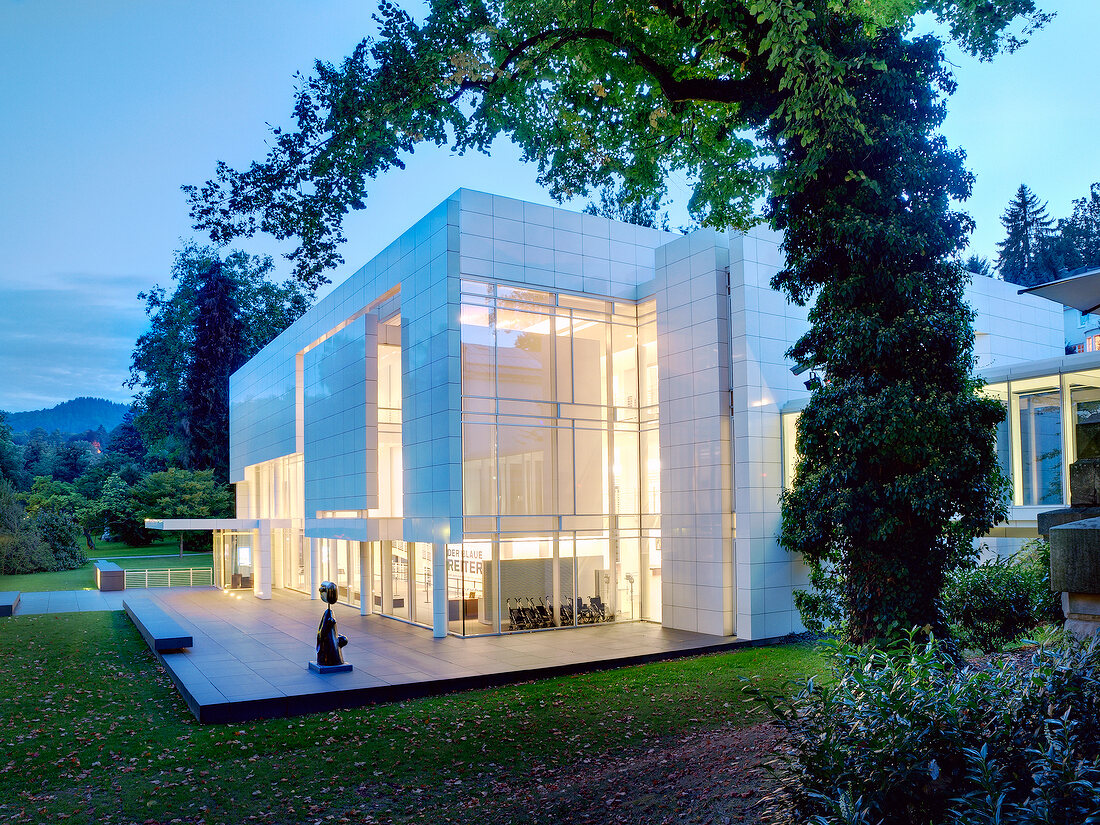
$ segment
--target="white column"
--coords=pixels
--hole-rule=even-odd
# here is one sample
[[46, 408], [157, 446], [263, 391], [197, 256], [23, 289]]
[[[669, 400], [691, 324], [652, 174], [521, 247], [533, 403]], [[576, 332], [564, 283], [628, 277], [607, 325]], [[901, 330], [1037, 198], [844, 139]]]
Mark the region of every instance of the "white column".
[[372, 613], [373, 595], [369, 590], [373, 580], [371, 575], [370, 566], [372, 559], [369, 542], [359, 542], [359, 586], [361, 609], [361, 615], [365, 616]]
[[254, 562], [253, 592], [256, 598], [267, 600], [271, 598], [272, 572], [271, 528], [268, 520], [261, 520], [257, 531], [258, 545]]
[[447, 636], [448, 624], [447, 584], [446, 577], [446, 545], [442, 543], [432, 543], [432, 577], [433, 599], [433, 637], [438, 638], [443, 638]]
[[320, 584], [320, 561], [318, 544], [318, 540], [313, 538], [309, 538], [310, 558], [310, 600], [317, 600], [319, 597], [318, 591]]

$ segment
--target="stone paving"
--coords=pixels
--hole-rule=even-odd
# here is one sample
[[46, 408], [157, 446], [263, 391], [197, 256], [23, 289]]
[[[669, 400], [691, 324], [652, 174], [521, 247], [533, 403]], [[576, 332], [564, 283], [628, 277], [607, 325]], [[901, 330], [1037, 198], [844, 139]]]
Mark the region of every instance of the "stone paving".
[[435, 639], [429, 630], [379, 616], [361, 616], [356, 608], [334, 605], [339, 631], [350, 639], [343, 656], [354, 666], [353, 672], [322, 675], [309, 671], [306, 663], [315, 657], [316, 630], [324, 603], [282, 590], [266, 601], [211, 589], [147, 590], [159, 605], [194, 636], [194, 646], [182, 652], [157, 654], [199, 722], [236, 722], [259, 718], [279, 717], [505, 684], [739, 647], [751, 644], [732, 637], [718, 637], [667, 629], [652, 623], [609, 624], [565, 630], [466, 638]]
[[[122, 610], [122, 602], [126, 595], [126, 591], [70, 590], [66, 591], [22, 592], [20, 604], [14, 612], [14, 616], [56, 613], [85, 612]], [[132, 595], [136, 592], [153, 595], [180, 592], [193, 592], [199, 590], [210, 592], [222, 592], [210, 587], [196, 588], [184, 587], [128, 591]]]

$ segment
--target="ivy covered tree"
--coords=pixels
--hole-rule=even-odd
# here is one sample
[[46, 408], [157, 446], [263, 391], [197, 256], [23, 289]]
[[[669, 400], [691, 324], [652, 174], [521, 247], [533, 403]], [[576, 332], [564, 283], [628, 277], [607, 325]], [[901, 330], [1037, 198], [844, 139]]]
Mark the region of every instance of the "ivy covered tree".
[[947, 561], [1003, 514], [992, 438], [1001, 407], [979, 396], [969, 376], [972, 318], [961, 297], [966, 278], [957, 259], [972, 224], [950, 202], [968, 196], [971, 178], [937, 132], [952, 85], [937, 38], [912, 36], [913, 17], [930, 12], [963, 48], [985, 59], [1021, 44], [1012, 27], [1022, 21], [1023, 33], [1047, 19], [1030, 0], [947, 2], [940, 0], [702, 0], [619, 0], [613, 3], [531, 0], [505, 4], [434, 0], [422, 25], [387, 0], [379, 7], [379, 37], [363, 41], [340, 66], [319, 63], [297, 92], [294, 129], [276, 131], [270, 156], [241, 172], [219, 163], [214, 180], [188, 190], [195, 225], [221, 244], [259, 230], [298, 241], [291, 255], [302, 283], [317, 285], [340, 259], [343, 215], [364, 205], [370, 178], [404, 161], [420, 141], [484, 151], [499, 134], [515, 140], [556, 198], [589, 192], [616, 180], [631, 203], [662, 196], [668, 175], [681, 172], [694, 182], [688, 214], [704, 226], [746, 228], [760, 218], [755, 206], [767, 192], [769, 221], [783, 232], [787, 265], [772, 284], [800, 304], [814, 300], [810, 331], [791, 352], [822, 373], [799, 427], [800, 470], [784, 502], [783, 543], [818, 567], [842, 573], [841, 597], [852, 637], [867, 641], [913, 624], [945, 629], [936, 601]]

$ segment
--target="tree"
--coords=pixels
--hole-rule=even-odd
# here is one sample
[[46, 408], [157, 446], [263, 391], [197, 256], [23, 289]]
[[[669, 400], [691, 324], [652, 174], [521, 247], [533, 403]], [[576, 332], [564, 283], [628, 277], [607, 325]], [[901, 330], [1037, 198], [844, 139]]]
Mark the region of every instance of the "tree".
[[216, 262], [204, 276], [203, 283], [196, 296], [197, 311], [192, 332], [193, 343], [190, 363], [185, 377], [184, 402], [188, 415], [183, 421], [188, 447], [186, 466], [197, 470], [212, 469], [220, 482], [227, 483], [229, 476], [229, 376], [244, 363], [240, 310], [236, 295], [238, 288], [234, 281], [226, 275], [220, 262]]
[[[178, 251], [171, 275], [177, 286], [171, 295], [160, 285], [138, 296], [146, 302], [146, 313], [150, 320], [150, 329], [138, 338], [132, 357], [128, 386], [136, 390], [133, 421], [154, 465], [188, 467], [198, 460], [200, 466], [213, 466], [201, 452], [209, 442], [192, 442], [191, 433], [212, 433], [217, 425], [206, 419], [212, 408], [192, 406], [198, 402], [195, 363], [196, 332], [206, 330], [205, 357], [228, 359], [216, 368], [222, 376], [255, 354], [304, 311], [310, 302], [307, 292], [294, 282], [274, 283], [268, 279], [274, 267], [271, 259], [234, 251], [222, 259], [213, 248], [189, 245]], [[208, 300], [211, 279], [220, 280], [222, 289], [232, 292], [237, 300], [233, 325], [239, 332], [230, 345], [238, 348], [234, 353], [224, 350], [225, 341], [211, 347], [215, 331], [202, 325], [199, 300]], [[137, 445], [127, 432], [126, 454], [136, 458]], [[227, 428], [218, 435], [225, 442], [228, 438]], [[208, 368], [213, 364], [208, 360], [202, 365]], [[193, 391], [189, 394], [189, 375]]]
[[1059, 231], [1065, 242], [1075, 250], [1079, 257], [1079, 266], [1100, 267], [1100, 183], [1093, 183], [1089, 195], [1074, 201], [1072, 216], [1059, 222]]
[[124, 481], [118, 474], [113, 474], [105, 481], [100, 497], [92, 502], [85, 519], [85, 526], [90, 531], [108, 536], [114, 541], [120, 540], [131, 546], [141, 546], [149, 544], [152, 537], [150, 532], [144, 528], [144, 519], [137, 513], [131, 486]]
[[[234, 502], [232, 493], [228, 485], [217, 480], [213, 470], [195, 471], [174, 469], [153, 473], [134, 486], [131, 494], [135, 513], [141, 519], [190, 518], [227, 518], [232, 515]], [[194, 544], [209, 542], [208, 534], [188, 533]], [[183, 550], [185, 535], [179, 534], [181, 556]]]
[[606, 185], [599, 190], [599, 203], [589, 202], [583, 210], [586, 214], [595, 215], [640, 226], [669, 230], [669, 222], [667, 212], [660, 212], [661, 200], [659, 196], [644, 199], [632, 200], [614, 185]]
[[140, 433], [134, 424], [134, 414], [132, 410], [125, 413], [122, 422], [111, 431], [103, 446], [106, 452], [120, 455], [131, 461], [140, 463], [145, 459], [146, 449]]
[[19, 448], [15, 444], [12, 437], [12, 428], [6, 421], [6, 415], [0, 411], [0, 480], [5, 479], [17, 487], [22, 473], [22, 461]]
[[992, 277], [994, 276], [992, 267], [988, 259], [983, 256], [971, 255], [965, 261], [963, 265], [964, 269], [969, 272], [982, 277]]
[[719, 3], [635, 0], [603, 4], [548, 0], [496, 4], [435, 0], [423, 25], [386, 0], [379, 9], [380, 36], [362, 43], [340, 67], [321, 63], [297, 91], [294, 129], [277, 131], [269, 157], [241, 172], [219, 163], [214, 180], [187, 190], [195, 223], [219, 243], [260, 230], [299, 242], [290, 255], [300, 280], [314, 286], [340, 258], [343, 215], [362, 206], [370, 178], [396, 165], [421, 141], [484, 151], [500, 133], [519, 144], [554, 197], [562, 198], [617, 181], [631, 201], [662, 195], [670, 173], [686, 173], [695, 184], [688, 213], [704, 226], [745, 228], [755, 220], [758, 197], [767, 191], [770, 222], [784, 231], [787, 266], [772, 283], [799, 304], [815, 298], [810, 332], [793, 347], [792, 355], [824, 372], [798, 427], [802, 462], [785, 504], [783, 542], [822, 569], [829, 563], [846, 575], [842, 593], [852, 636], [866, 641], [915, 624], [945, 630], [936, 600], [948, 558], [1002, 514], [992, 432], [1004, 412], [970, 381], [971, 315], [961, 300], [966, 277], [955, 262], [972, 222], [950, 208], [950, 198], [966, 198], [972, 181], [936, 131], [952, 86], [937, 39], [910, 36], [914, 14], [933, 13], [965, 49], [984, 58], [1021, 44], [1009, 26], [1022, 19], [1025, 32], [1049, 19], [1030, 0], [948, 3], [941, 0], [729, 0]]
[[0, 574], [24, 574], [53, 570], [55, 561], [49, 548], [41, 540], [32, 522], [27, 519], [22, 505], [12, 484], [6, 480], [0, 479]]
[[1054, 223], [1047, 213], [1045, 204], [1041, 203], [1026, 185], [1022, 184], [1001, 218], [1006, 231], [1006, 239], [998, 244], [999, 250], [997, 268], [1005, 281], [1026, 286], [1033, 286], [1054, 279], [1060, 269], [1064, 268], [1058, 249]]
[[71, 442], [62, 445], [56, 449], [51, 475], [59, 481], [72, 482], [84, 472], [92, 462], [88, 442]]

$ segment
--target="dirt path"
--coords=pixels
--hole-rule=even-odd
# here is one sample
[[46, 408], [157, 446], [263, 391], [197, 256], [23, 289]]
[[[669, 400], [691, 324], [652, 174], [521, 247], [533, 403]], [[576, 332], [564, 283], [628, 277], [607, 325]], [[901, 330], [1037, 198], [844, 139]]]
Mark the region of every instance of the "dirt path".
[[633, 751], [581, 759], [562, 768], [543, 770], [533, 766], [526, 780], [492, 783], [491, 793], [501, 807], [494, 814], [505, 814], [508, 821], [539, 823], [598, 823], [602, 825], [676, 823], [680, 825], [740, 823], [759, 823], [762, 796], [772, 784], [763, 766], [773, 757], [783, 732], [773, 725], [762, 724], [739, 729], [730, 727], [692, 733], [642, 752]]

